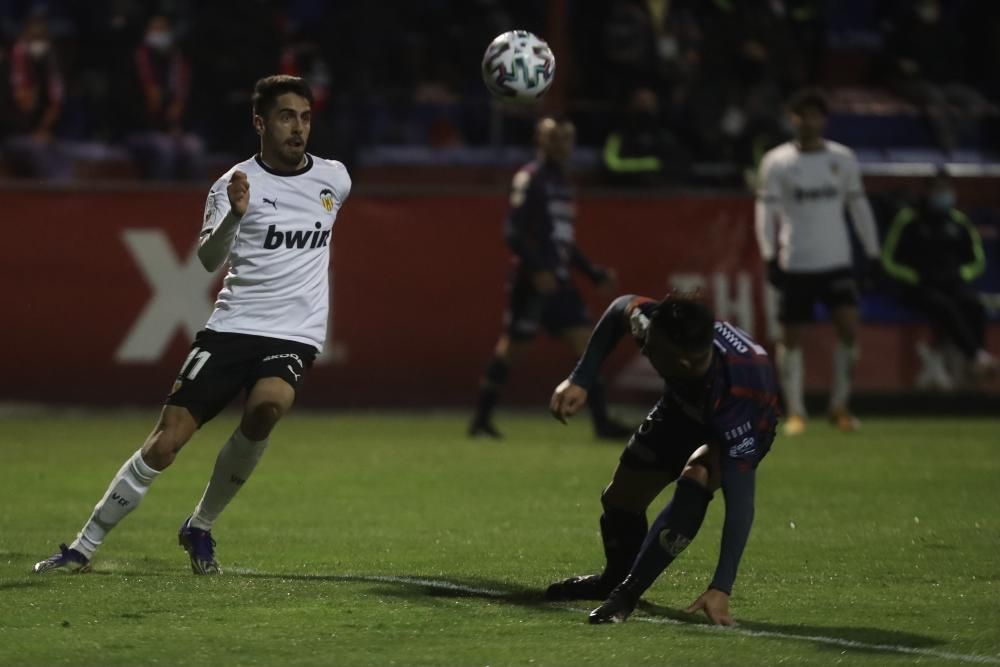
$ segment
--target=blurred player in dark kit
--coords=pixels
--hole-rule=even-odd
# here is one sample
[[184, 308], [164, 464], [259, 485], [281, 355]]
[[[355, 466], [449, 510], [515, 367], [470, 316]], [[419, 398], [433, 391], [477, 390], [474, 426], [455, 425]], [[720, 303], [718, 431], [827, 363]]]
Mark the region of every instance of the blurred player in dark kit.
[[[501, 437], [492, 420], [493, 411], [515, 361], [543, 327], [551, 335], [566, 341], [576, 356], [584, 351], [590, 331], [590, 317], [570, 274], [574, 268], [603, 288], [612, 289], [616, 281], [614, 271], [591, 264], [576, 245], [574, 192], [568, 176], [568, 166], [575, 140], [575, 126], [569, 121], [547, 117], [540, 120], [536, 129], [538, 158], [521, 169], [514, 176], [510, 196], [510, 209], [505, 225], [506, 240], [514, 255], [514, 265], [508, 285], [509, 305], [504, 317], [504, 328], [481, 382], [476, 412], [468, 429], [470, 436]], [[588, 400], [596, 436], [604, 438], [624, 438], [631, 431], [608, 416], [603, 385], [598, 380], [591, 389]]]

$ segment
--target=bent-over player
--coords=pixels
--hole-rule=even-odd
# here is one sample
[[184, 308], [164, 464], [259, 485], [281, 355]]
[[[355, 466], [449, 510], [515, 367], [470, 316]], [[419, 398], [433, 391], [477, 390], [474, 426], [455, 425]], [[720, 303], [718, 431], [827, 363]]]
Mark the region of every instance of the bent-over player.
[[[707, 589], [687, 610], [703, 610], [715, 624], [731, 624], [729, 598], [753, 521], [756, 468], [772, 446], [779, 412], [779, 392], [775, 372], [765, 350], [740, 329], [724, 321], [715, 321], [711, 310], [697, 299], [669, 294], [662, 302], [626, 294], [612, 302], [595, 329], [586, 350], [571, 375], [556, 388], [550, 404], [553, 415], [563, 422], [581, 408], [600, 366], [628, 330], [664, 383], [664, 393], [630, 440], [601, 499], [604, 511], [599, 520], [606, 561], [603, 573], [574, 577], [550, 585], [545, 594], [551, 600], [594, 599], [605, 602], [590, 614], [590, 623], [622, 622], [630, 615], [642, 594], [697, 535], [715, 491], [721, 487], [725, 501], [725, 519], [718, 567]], [[672, 500], [647, 529], [646, 509], [653, 499], [673, 480], [677, 480]]]

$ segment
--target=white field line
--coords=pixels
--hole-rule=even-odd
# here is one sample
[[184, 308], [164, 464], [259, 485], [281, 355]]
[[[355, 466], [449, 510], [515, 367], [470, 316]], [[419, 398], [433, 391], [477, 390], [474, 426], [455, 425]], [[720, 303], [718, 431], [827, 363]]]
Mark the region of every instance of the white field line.
[[[633, 616], [631, 620], [658, 624], [681, 625], [711, 632], [732, 632], [743, 636], [804, 641], [860, 650], [887, 652], [938, 658], [971, 663], [1000, 665], [1000, 658], [973, 654], [963, 654], [901, 645], [883, 644], [874, 644], [832, 637], [809, 635], [800, 635], [774, 631], [745, 629], [737, 626], [729, 627], [708, 625], [699, 623], [691, 623], [663, 617]], [[589, 610], [576, 610], [585, 613]]]
[[[1000, 658], [981, 655], [956, 653], [932, 649], [890, 644], [873, 644], [857, 641], [817, 635], [801, 635], [774, 631], [745, 629], [738, 626], [731, 627], [713, 626], [701, 623], [691, 623], [669, 618], [638, 615], [630, 619], [634, 621], [658, 624], [683, 626], [703, 631], [716, 633], [723, 632], [750, 637], [802, 641], [866, 651], [875, 651], [936, 658], [968, 663], [1000, 665]], [[456, 591], [504, 599], [509, 594], [500, 590], [474, 587], [444, 580], [399, 576], [383, 576], [345, 575], [330, 577], [331, 579], [349, 581], [396, 583], [425, 586], [431, 588]], [[229, 571], [239, 574], [260, 574], [251, 570], [234, 568]], [[574, 608], [565, 608], [569, 611], [586, 614], [590, 610]]]

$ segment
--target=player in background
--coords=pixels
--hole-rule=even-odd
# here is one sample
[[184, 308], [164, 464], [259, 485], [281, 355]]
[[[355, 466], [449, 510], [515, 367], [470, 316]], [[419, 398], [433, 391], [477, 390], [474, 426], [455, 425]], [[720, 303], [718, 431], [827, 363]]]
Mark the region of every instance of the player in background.
[[272, 429], [293, 404], [299, 384], [325, 342], [328, 317], [330, 238], [337, 213], [350, 192], [351, 180], [341, 162], [316, 158], [306, 152], [310, 130], [312, 93], [301, 78], [277, 75], [258, 80], [253, 95], [253, 125], [260, 138], [260, 153], [234, 166], [212, 186], [207, 199], [197, 255], [206, 269], [213, 272], [228, 259], [228, 271], [207, 324], [197, 335], [161, 411], [160, 418], [142, 446], [121, 467], [73, 543], [33, 567], [36, 574], [56, 569], [85, 571], [109, 532], [139, 504], [153, 482], [172, 462], [194, 433], [245, 390], [247, 398], [240, 423], [222, 448], [202, 498], [180, 528], [179, 543], [188, 553], [194, 574], [220, 574], [211, 531], [216, 520], [249, 477], [267, 447]]
[[[779, 414], [779, 391], [774, 368], [765, 350], [741, 330], [727, 322], [715, 321], [711, 310], [699, 300], [670, 294], [662, 302], [626, 294], [612, 302], [595, 329], [585, 352], [570, 376], [555, 389], [550, 406], [553, 415], [563, 422], [581, 408], [600, 366], [628, 330], [665, 384], [663, 395], [627, 444], [611, 481], [600, 497], [604, 510], [599, 522], [607, 564], [601, 574], [574, 577], [552, 584], [545, 593], [550, 600], [598, 599], [605, 602], [590, 614], [590, 623], [622, 622], [629, 616], [642, 594], [696, 536], [715, 492], [721, 485], [726, 505], [719, 562], [708, 588], [686, 611], [703, 610], [714, 624], [731, 624], [729, 598], [754, 517], [755, 470], [772, 445]], [[673, 480], [677, 481], [672, 499], [647, 531], [646, 509], [653, 499]]]
[[873, 213], [864, 192], [858, 162], [851, 149], [822, 137], [829, 111], [825, 97], [816, 89], [803, 89], [788, 104], [796, 138], [765, 153], [760, 168], [755, 216], [758, 245], [770, 282], [780, 293], [779, 316], [783, 331], [777, 350], [777, 363], [780, 371], [788, 416], [784, 427], [787, 435], [796, 435], [805, 431], [807, 414], [804, 403], [804, 365], [801, 344], [806, 325], [813, 320], [814, 303], [820, 301], [826, 305], [838, 339], [833, 352], [833, 374], [828, 417], [841, 431], [856, 431], [860, 422], [849, 413], [852, 371], [859, 354], [856, 338], [859, 319], [857, 283], [854, 276], [850, 236], [845, 217], [845, 205], [865, 254], [865, 272], [878, 268], [880, 259], [879, 241]]
[[[508, 284], [509, 305], [504, 317], [504, 330], [495, 346], [493, 355], [481, 380], [476, 411], [468, 430], [470, 436], [501, 437], [491, 418], [501, 390], [508, 380], [511, 367], [543, 326], [550, 335], [564, 339], [578, 357], [585, 349], [590, 329], [590, 320], [584, 303], [572, 279], [571, 272], [575, 268], [605, 290], [613, 290], [616, 280], [613, 270], [594, 265], [582, 254], [575, 242], [575, 206], [573, 189], [569, 179], [568, 167], [575, 140], [575, 127], [570, 121], [544, 117], [538, 123], [536, 129], [537, 159], [521, 168], [514, 176], [510, 196], [510, 209], [505, 224], [505, 238], [513, 254], [513, 266]], [[589, 393], [589, 405], [596, 435], [603, 438], [623, 438], [632, 431], [608, 416], [603, 385], [598, 380]]]

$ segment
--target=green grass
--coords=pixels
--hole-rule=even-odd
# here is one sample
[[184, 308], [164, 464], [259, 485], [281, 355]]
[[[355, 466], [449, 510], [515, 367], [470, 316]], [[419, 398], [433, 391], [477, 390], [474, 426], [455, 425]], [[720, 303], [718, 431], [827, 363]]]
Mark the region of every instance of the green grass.
[[[586, 604], [546, 604], [539, 591], [553, 579], [596, 570], [600, 564], [598, 501], [621, 447], [596, 442], [583, 421], [565, 428], [542, 416], [502, 415], [503, 443], [470, 442], [463, 437], [464, 417], [375, 414], [326, 415], [299, 413], [281, 423], [260, 468], [214, 529], [225, 576], [196, 579], [176, 541], [176, 528], [198, 500], [219, 447], [235, 423], [227, 414], [205, 427], [98, 553], [91, 576], [30, 575], [31, 564], [74, 535], [122, 462], [138, 446], [151, 424], [151, 415], [48, 415], [2, 419], [0, 432], [0, 665], [308, 665], [454, 665], [853, 664], [956, 664], [961, 655], [1000, 659], [1000, 420], [870, 420], [861, 433], [843, 437], [819, 422], [800, 440], [779, 439], [759, 472], [757, 518], [731, 605], [741, 628], [719, 632], [678, 612], [698, 596], [714, 570], [723, 506], [714, 502], [699, 538], [645, 596], [648, 604], [625, 625], [592, 627], [585, 623]], [[812, 640], [808, 637], [919, 649], [920, 655]]]

